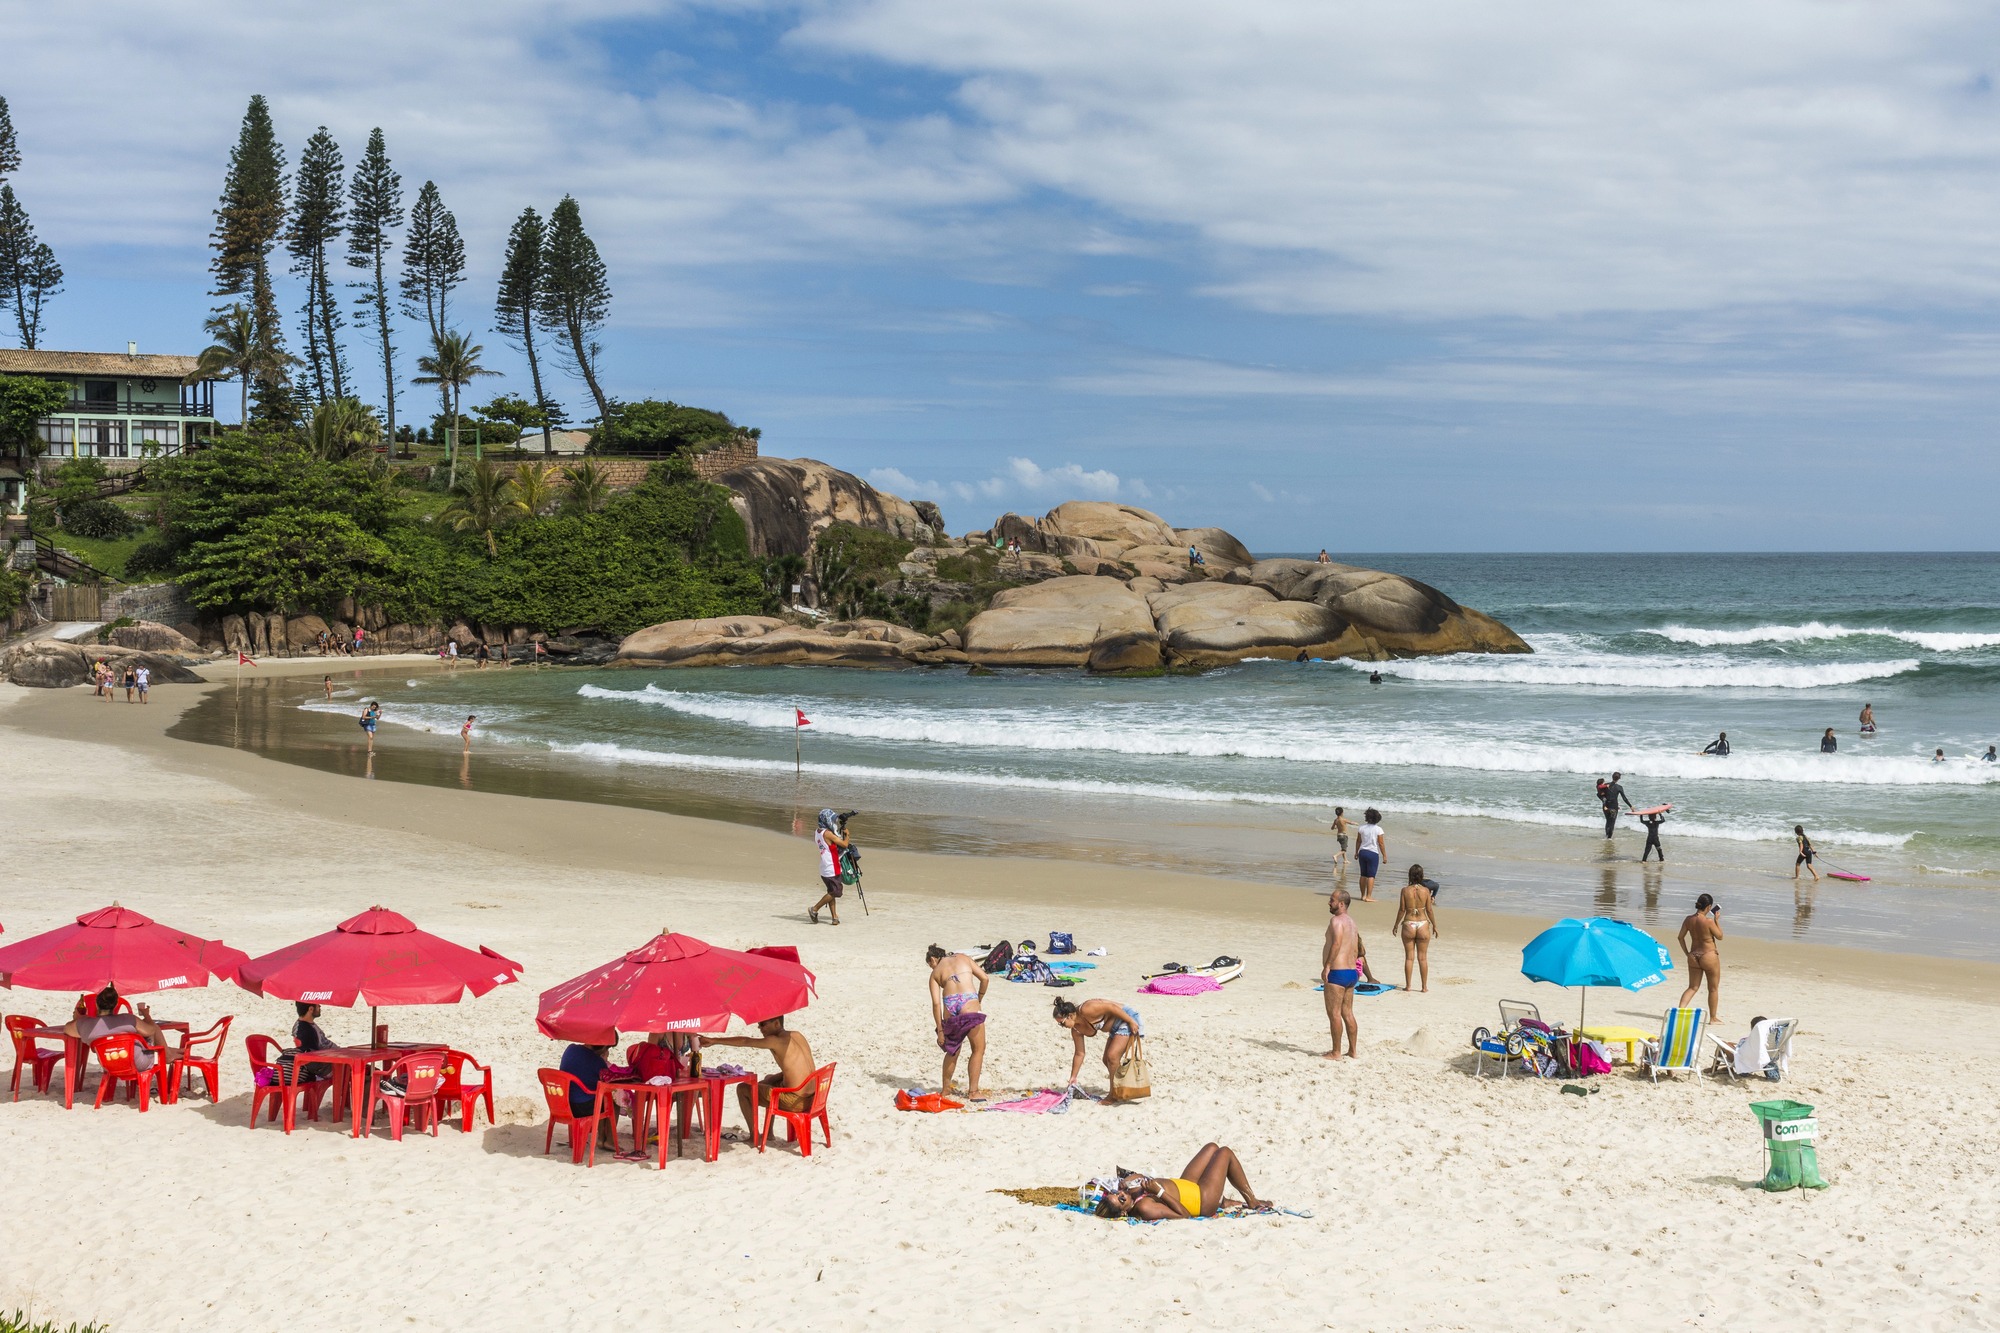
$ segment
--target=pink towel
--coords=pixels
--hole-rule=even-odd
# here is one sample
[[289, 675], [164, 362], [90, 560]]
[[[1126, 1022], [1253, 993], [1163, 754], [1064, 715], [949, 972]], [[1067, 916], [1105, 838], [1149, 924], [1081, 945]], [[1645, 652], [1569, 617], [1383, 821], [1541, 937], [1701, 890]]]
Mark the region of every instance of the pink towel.
[[1222, 985], [1210, 977], [1201, 975], [1170, 975], [1153, 978], [1139, 988], [1140, 993], [1149, 993], [1184, 996], [1189, 996], [1222, 989]]
[[1011, 1102], [990, 1105], [985, 1109], [997, 1111], [1009, 1111], [1033, 1114], [1043, 1114], [1064, 1100], [1064, 1093], [1052, 1091], [1045, 1091], [1031, 1097]]

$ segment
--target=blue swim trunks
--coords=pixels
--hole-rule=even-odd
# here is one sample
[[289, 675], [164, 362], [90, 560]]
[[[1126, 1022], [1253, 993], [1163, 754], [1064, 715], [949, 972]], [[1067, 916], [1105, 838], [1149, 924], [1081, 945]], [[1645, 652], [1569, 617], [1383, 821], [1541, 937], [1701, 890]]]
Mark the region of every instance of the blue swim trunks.
[[1359, 872], [1362, 877], [1371, 878], [1376, 877], [1379, 871], [1381, 860], [1381, 854], [1377, 851], [1362, 849], [1356, 853]]
[[1327, 984], [1351, 989], [1359, 984], [1362, 974], [1359, 969], [1336, 969], [1328, 971], [1326, 975]]

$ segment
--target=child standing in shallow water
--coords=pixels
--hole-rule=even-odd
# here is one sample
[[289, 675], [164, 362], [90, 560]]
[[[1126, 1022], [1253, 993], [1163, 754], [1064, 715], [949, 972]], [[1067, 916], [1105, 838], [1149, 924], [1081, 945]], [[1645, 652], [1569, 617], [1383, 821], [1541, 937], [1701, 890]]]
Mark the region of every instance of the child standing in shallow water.
[[1815, 885], [1819, 882], [1819, 877], [1813, 865], [1815, 854], [1814, 848], [1805, 834], [1802, 825], [1795, 825], [1795, 841], [1797, 848], [1793, 877], [1797, 882], [1799, 866], [1803, 865], [1811, 875]]

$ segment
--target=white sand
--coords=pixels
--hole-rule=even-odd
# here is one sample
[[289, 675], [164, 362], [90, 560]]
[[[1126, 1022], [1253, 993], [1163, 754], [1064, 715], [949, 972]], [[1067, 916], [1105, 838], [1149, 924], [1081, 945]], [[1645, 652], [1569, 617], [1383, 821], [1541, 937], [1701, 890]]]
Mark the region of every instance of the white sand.
[[[159, 1014], [200, 1023], [235, 1013], [220, 1106], [63, 1108], [30, 1092], [0, 1111], [0, 1165], [7, 1190], [0, 1306], [134, 1330], [579, 1329], [618, 1320], [766, 1329], [1204, 1324], [1336, 1329], [1992, 1328], [2000, 1212], [1993, 1105], [2000, 1086], [1996, 967], [1782, 946], [1726, 948], [1728, 1034], [1759, 1013], [1804, 1018], [1793, 1079], [1783, 1085], [1652, 1083], [1622, 1067], [1585, 1099], [1527, 1080], [1475, 1080], [1465, 1038], [1507, 996], [1574, 1019], [1574, 998], [1520, 978], [1518, 948], [1542, 923], [1444, 915], [1431, 993], [1359, 1000], [1365, 1060], [1329, 1065], [1322, 1000], [1308, 987], [1324, 922], [1323, 899], [1254, 885], [1162, 885], [1081, 865], [870, 856], [869, 917], [852, 898], [838, 930], [802, 920], [815, 888], [809, 843], [662, 815], [355, 781], [159, 737], [198, 687], [158, 688], [151, 710], [0, 686], [0, 942], [15, 942], [113, 900], [258, 954], [381, 902], [452, 938], [522, 960], [526, 981], [462, 1005], [390, 1012], [393, 1036], [446, 1039], [498, 1067], [500, 1126], [358, 1142], [329, 1124], [250, 1131], [243, 1035], [286, 1031], [291, 1006], [222, 987], [163, 998]], [[820, 1000], [794, 1021], [837, 1075], [834, 1144], [811, 1158], [729, 1144], [718, 1163], [570, 1165], [562, 1145], [546, 1159], [534, 1069], [560, 1056], [532, 1027], [537, 991], [634, 947], [663, 925], [728, 946], [796, 942], [821, 979]], [[1157, 1091], [1149, 1103], [1052, 1117], [896, 1113], [893, 1089], [937, 1080], [922, 948], [1043, 935], [1053, 926], [1112, 953], [1070, 998], [1101, 994], [1136, 1003], [1146, 1016]], [[1316, 1216], [1130, 1227], [1017, 1203], [988, 1189], [1072, 1183], [1117, 1165], [1171, 1175], [1209, 1139], [1237, 1148], [1261, 1194]], [[1015, 1089], [1063, 1082], [1071, 1051], [1042, 987], [995, 985], [987, 1082]], [[1765, 1195], [1753, 1101], [1775, 1094], [1817, 1104], [1828, 1192]], [[1133, 996], [1142, 967], [1241, 955], [1249, 972], [1219, 996]], [[1678, 990], [1593, 994], [1592, 1018], [1648, 1026]], [[1360, 914], [1380, 975], [1401, 977], [1380, 907]], [[0, 991], [5, 1010], [59, 1018], [70, 997]], [[328, 1012], [336, 1039], [360, 1038], [366, 1013]], [[1084, 1081], [1104, 1082], [1094, 1047]]]

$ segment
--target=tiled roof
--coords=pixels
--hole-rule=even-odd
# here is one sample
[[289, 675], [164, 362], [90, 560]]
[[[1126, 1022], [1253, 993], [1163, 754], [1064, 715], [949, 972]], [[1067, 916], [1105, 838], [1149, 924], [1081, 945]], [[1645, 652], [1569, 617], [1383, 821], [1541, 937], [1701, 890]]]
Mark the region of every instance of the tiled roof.
[[98, 375], [179, 380], [194, 370], [198, 358], [178, 355], [104, 353], [61, 351], [30, 351], [15, 349], [0, 349], [0, 373]]

